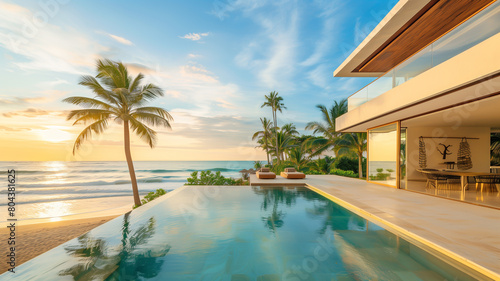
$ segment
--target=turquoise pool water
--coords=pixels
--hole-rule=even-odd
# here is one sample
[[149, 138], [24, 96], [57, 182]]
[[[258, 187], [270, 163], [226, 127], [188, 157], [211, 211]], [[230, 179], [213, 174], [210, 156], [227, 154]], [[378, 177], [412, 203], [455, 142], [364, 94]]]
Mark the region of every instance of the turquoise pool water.
[[306, 188], [220, 187], [202, 187], [190, 186], [175, 191], [140, 208], [109, 222], [18, 267], [15, 274], [7, 273], [0, 276], [1, 280], [15, 279], [20, 280], [337, 280], [475, 280], [470, 277], [374, 224]]

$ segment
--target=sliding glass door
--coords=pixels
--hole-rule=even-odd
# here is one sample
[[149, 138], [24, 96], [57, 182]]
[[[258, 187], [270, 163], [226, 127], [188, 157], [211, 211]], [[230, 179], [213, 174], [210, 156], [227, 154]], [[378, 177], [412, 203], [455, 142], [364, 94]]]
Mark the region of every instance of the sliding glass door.
[[368, 130], [368, 181], [390, 186], [398, 189], [399, 185], [398, 180], [401, 167], [400, 166], [401, 155], [400, 146], [401, 136], [400, 134], [399, 123], [394, 123], [378, 127]]

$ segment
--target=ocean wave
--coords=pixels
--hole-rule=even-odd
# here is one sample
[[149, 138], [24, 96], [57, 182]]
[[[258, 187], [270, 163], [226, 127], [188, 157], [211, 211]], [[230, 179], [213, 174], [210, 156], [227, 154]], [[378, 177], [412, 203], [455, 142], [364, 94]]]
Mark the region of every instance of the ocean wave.
[[212, 171], [229, 172], [236, 172], [242, 169], [221, 168], [210, 168], [208, 169], [161, 169], [141, 170], [137, 170], [137, 172], [141, 172], [158, 173], [171, 173], [188, 172], [203, 171], [208, 170]]
[[[65, 182], [59, 183], [48, 183], [50, 182], [42, 183], [27, 183], [20, 185], [20, 187], [29, 188], [36, 188], [59, 187], [64, 187], [87, 186], [93, 186], [116, 185], [120, 185], [129, 184], [132, 182], [129, 180], [120, 180], [110, 181], [99, 180], [95, 181], [86, 181], [63, 183]], [[160, 177], [156, 177], [154, 178], [144, 178], [136, 180], [139, 183], [154, 183], [175, 182], [186, 182], [186, 178]]]
[[[131, 191], [127, 193], [105, 194], [91, 194], [83, 196], [77, 196], [61, 198], [39, 199], [29, 200], [24, 202], [20, 201], [17, 202], [16, 205], [27, 204], [43, 203], [47, 203], [61, 201], [76, 200], [87, 199], [104, 198], [113, 197], [132, 196], [132, 191]], [[142, 196], [143, 196], [150, 192], [155, 190], [144, 190], [139, 192], [141, 197]], [[6, 204], [0, 204], [0, 206], [6, 206]], [[172, 191], [171, 189], [166, 192]]]

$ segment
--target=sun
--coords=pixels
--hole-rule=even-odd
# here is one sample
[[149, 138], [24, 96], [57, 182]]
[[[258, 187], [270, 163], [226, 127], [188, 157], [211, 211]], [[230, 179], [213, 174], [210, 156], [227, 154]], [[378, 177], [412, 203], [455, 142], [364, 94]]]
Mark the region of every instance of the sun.
[[73, 138], [72, 134], [66, 131], [56, 128], [51, 127], [45, 130], [40, 130], [39, 133], [40, 138], [45, 141], [49, 142], [53, 142], [55, 143], [69, 140]]

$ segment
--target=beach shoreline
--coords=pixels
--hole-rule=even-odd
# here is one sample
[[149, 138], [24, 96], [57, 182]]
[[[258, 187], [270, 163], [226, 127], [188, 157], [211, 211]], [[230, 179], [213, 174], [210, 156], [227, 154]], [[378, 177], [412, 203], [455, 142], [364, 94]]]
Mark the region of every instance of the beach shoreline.
[[[38, 223], [22, 224], [16, 226], [16, 267], [35, 257], [48, 251], [93, 229], [98, 226], [103, 224], [121, 215], [122, 214], [115, 214], [99, 217], [67, 219], [52, 222], [48, 221], [39, 220]], [[0, 262], [0, 274], [6, 272], [9, 268], [7, 262]], [[7, 227], [0, 228], [0, 236], [6, 238], [10, 231]], [[10, 245], [3, 243], [2, 248], [2, 253], [8, 253]]]

